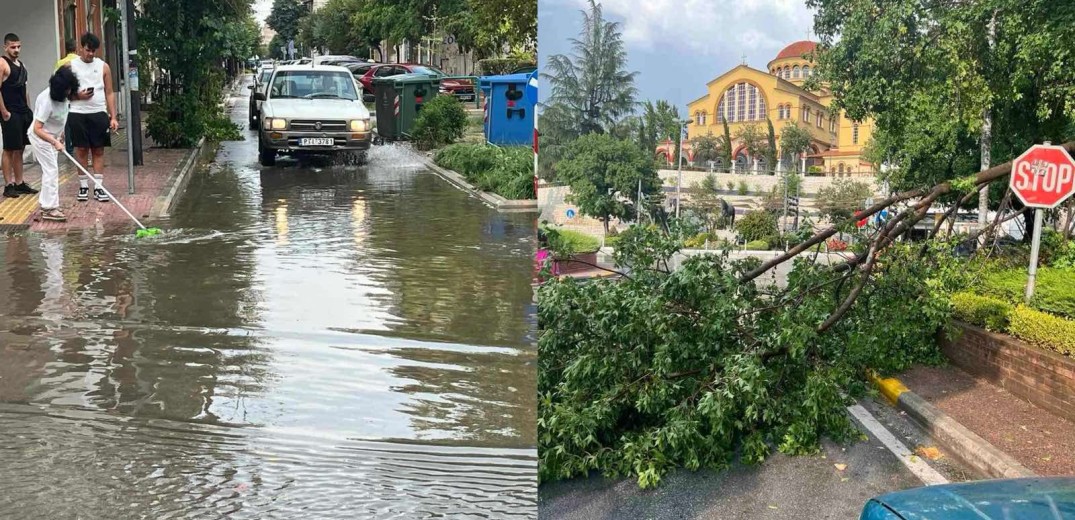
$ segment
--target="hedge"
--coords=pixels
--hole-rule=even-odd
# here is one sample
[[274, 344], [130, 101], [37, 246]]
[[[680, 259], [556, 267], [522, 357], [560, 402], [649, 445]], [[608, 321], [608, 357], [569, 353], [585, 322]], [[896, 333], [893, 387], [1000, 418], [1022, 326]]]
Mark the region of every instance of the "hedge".
[[462, 175], [479, 190], [496, 193], [507, 199], [535, 199], [533, 176], [533, 153], [530, 147], [522, 146], [500, 147], [490, 145], [457, 143], [450, 145], [438, 151], [434, 157], [434, 161], [437, 165], [453, 170]]
[[[1035, 309], [1070, 318], [1075, 318], [1075, 270], [1041, 267], [1037, 272], [1034, 296], [1030, 306]], [[985, 274], [980, 292], [1012, 302], [1022, 302], [1028, 275], [1025, 269], [1006, 269]]]
[[532, 61], [507, 58], [492, 58], [488, 59], [479, 60], [476, 65], [477, 70], [480, 76], [497, 75], [501, 75], [508, 74], [517, 69], [535, 65]]
[[1010, 315], [1009, 332], [1014, 336], [1019, 338], [1028, 343], [1065, 354], [1075, 356], [1075, 321], [1062, 318], [1043, 312], [1019, 304]]
[[769, 250], [770, 248], [769, 244], [767, 240], [755, 240], [745, 244], [744, 249], [751, 251], [760, 251]]
[[961, 292], [952, 295], [951, 299], [954, 309], [954, 316], [961, 320], [995, 332], [1005, 332], [1008, 328], [1009, 316], [1013, 310], [1013, 306], [1007, 302], [994, 298], [966, 292]]
[[584, 233], [566, 229], [558, 229], [557, 231], [567, 250], [572, 254], [577, 254], [592, 253], [598, 251], [601, 245], [601, 240]]

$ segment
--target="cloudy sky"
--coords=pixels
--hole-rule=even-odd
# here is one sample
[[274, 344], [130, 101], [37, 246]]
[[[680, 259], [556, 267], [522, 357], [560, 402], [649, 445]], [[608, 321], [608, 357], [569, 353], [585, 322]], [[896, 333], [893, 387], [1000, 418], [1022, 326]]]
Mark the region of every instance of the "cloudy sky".
[[[621, 23], [622, 36], [627, 49], [629, 70], [639, 72], [636, 84], [642, 100], [665, 99], [679, 106], [681, 115], [686, 113], [686, 103], [704, 95], [706, 83], [746, 59], [748, 65], [761, 70], [786, 44], [807, 38], [812, 22], [812, 13], [806, 8], [804, 0], [602, 0], [602, 5], [606, 19]], [[548, 55], [573, 53], [568, 39], [579, 36], [583, 18], [580, 10], [588, 8], [588, 0], [539, 0], [539, 63], [544, 64]], [[542, 98], [549, 92], [543, 87]]]
[[264, 22], [271, 12], [272, 0], [256, 0], [254, 3], [255, 18], [260, 22]]

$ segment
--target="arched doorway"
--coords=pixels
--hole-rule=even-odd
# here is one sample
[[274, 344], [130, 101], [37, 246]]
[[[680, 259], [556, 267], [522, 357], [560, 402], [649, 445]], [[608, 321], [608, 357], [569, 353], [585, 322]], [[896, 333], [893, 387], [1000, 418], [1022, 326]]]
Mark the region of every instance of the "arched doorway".
[[736, 173], [747, 173], [750, 167], [750, 163], [747, 156], [745, 152], [740, 151], [736, 156], [734, 165]]

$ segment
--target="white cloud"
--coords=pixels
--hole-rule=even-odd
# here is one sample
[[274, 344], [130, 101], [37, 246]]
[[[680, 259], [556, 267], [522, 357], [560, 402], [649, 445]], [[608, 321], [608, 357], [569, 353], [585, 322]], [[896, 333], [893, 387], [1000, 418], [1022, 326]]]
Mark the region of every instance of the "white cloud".
[[[601, 0], [604, 11], [614, 19], [622, 19], [623, 38], [630, 47], [651, 50], [668, 50], [671, 59], [678, 52], [715, 56], [746, 53], [755, 67], [763, 67], [765, 63], [755, 63], [754, 60], [767, 60], [789, 43], [804, 39], [813, 23], [812, 12], [807, 9], [803, 0]], [[572, 6], [581, 9], [588, 8], [588, 0], [541, 0], [546, 2]]]

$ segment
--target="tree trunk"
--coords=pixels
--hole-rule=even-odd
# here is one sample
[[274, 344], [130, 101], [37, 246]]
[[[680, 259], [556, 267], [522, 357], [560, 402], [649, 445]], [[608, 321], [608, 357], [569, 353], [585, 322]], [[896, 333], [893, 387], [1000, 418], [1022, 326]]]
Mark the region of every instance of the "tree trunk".
[[[990, 107], [986, 107], [983, 113], [983, 125], [981, 133], [981, 170], [986, 170], [990, 167], [991, 157], [992, 115]], [[984, 228], [987, 224], [988, 220], [989, 196], [989, 190], [986, 189], [979, 192], [978, 223], [980, 228]], [[997, 12], [998, 11], [994, 10], [988, 26], [988, 40], [990, 56], [995, 43]], [[984, 245], [985, 238], [983, 234], [982, 241], [979, 246]]]

